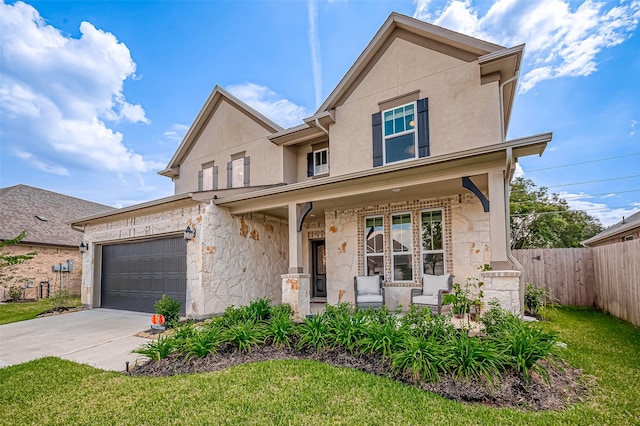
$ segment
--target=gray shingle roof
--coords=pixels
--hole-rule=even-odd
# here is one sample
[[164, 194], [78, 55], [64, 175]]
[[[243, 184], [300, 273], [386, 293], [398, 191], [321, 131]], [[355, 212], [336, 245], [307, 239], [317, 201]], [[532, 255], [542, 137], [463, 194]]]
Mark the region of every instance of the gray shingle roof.
[[14, 238], [24, 230], [28, 231], [24, 242], [56, 245], [61, 246], [78, 246], [82, 240], [82, 232], [73, 229], [67, 221], [112, 209], [112, 207], [53, 192], [25, 185], [17, 185], [0, 189], [0, 240], [6, 240]]
[[615, 235], [620, 232], [628, 231], [629, 230], [640, 226], [640, 212], [636, 212], [630, 216], [625, 218], [621, 221], [609, 227], [600, 233], [589, 239], [583, 242], [583, 245], [589, 245], [593, 243]]

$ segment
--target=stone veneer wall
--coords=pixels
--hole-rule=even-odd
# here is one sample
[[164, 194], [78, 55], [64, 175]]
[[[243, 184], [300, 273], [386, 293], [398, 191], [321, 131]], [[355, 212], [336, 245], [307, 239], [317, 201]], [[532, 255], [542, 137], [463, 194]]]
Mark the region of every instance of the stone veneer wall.
[[[364, 274], [364, 218], [371, 215], [384, 215], [385, 234], [389, 236], [390, 214], [412, 211], [413, 237], [418, 242], [420, 237], [419, 218], [419, 211], [438, 208], [443, 210], [446, 271], [455, 275], [455, 282], [465, 283], [467, 277], [479, 278], [478, 266], [490, 262], [490, 231], [489, 213], [485, 213], [480, 202], [475, 196], [466, 194], [423, 200], [415, 200], [398, 203], [388, 203], [347, 210], [325, 211], [325, 237], [327, 252], [327, 274], [328, 304], [334, 304], [341, 301], [354, 302], [353, 277]], [[419, 246], [414, 244], [414, 275], [412, 283], [393, 283], [386, 279], [384, 285], [385, 289], [386, 303], [391, 309], [396, 309], [400, 304], [404, 310], [410, 306], [410, 289], [421, 286], [420, 254]], [[391, 270], [390, 248], [385, 243], [385, 270]]]
[[281, 285], [280, 274], [287, 269], [287, 227], [283, 222], [259, 215], [231, 216], [227, 209], [204, 203], [194, 206], [169, 208], [165, 211], [149, 213], [107, 223], [86, 226], [85, 241], [89, 242], [91, 248], [83, 260], [82, 298], [83, 304], [94, 306], [94, 293], [93, 278], [97, 275], [93, 265], [100, 264], [99, 259], [95, 259], [96, 253], [95, 244], [120, 243], [148, 238], [181, 235], [187, 224], [197, 227], [196, 239], [187, 244], [187, 274], [186, 315], [192, 318], [202, 318], [221, 312], [230, 305], [244, 305], [257, 298], [267, 297], [279, 304], [281, 296]]
[[[4, 286], [0, 285], [0, 300], [9, 299], [9, 286], [14, 285], [22, 286], [30, 282], [32, 287], [26, 288], [23, 294], [25, 299], [40, 299], [39, 283], [43, 281], [50, 281], [51, 295], [62, 288], [75, 295], [80, 295], [81, 290], [82, 264], [81, 255], [77, 247], [57, 247], [27, 244], [21, 244], [14, 246], [4, 247], [3, 253], [11, 255], [21, 255], [34, 251], [38, 253], [34, 258], [24, 263], [7, 268], [3, 273], [15, 278]], [[52, 271], [52, 266], [62, 263], [66, 264], [68, 258], [73, 260], [73, 271], [61, 274]], [[47, 298], [46, 286], [43, 290], [43, 296]]]
[[222, 312], [230, 305], [245, 305], [258, 298], [269, 298], [275, 303], [280, 303], [282, 296], [281, 273], [288, 271], [288, 230], [286, 222], [259, 214], [249, 214], [241, 216], [232, 216], [227, 209], [209, 204], [198, 227], [196, 253], [188, 252], [188, 285], [191, 289], [191, 311], [193, 317], [203, 317]]

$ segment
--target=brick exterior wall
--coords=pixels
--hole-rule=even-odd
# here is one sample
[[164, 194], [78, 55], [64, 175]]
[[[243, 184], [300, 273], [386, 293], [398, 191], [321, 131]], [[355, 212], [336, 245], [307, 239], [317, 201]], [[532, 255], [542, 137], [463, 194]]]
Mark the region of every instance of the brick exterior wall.
[[[10, 299], [8, 288], [12, 285], [24, 286], [28, 283], [33, 286], [25, 289], [23, 294], [26, 299], [40, 299], [39, 284], [43, 281], [50, 281], [51, 294], [61, 288], [68, 290], [75, 295], [80, 295], [82, 275], [82, 259], [77, 247], [58, 247], [24, 244], [6, 247], [2, 253], [13, 255], [25, 254], [34, 251], [39, 253], [30, 261], [4, 269], [3, 274], [10, 275], [14, 277], [10, 284], [5, 282], [0, 285], [0, 300]], [[52, 266], [67, 262], [67, 258], [73, 260], [73, 271], [62, 275], [62, 281], [60, 273], [52, 271]], [[47, 297], [45, 285], [42, 296]]]

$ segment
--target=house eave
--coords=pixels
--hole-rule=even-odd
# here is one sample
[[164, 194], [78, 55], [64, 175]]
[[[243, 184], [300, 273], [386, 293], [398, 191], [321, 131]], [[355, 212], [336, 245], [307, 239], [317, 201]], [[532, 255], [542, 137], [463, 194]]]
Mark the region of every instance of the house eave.
[[397, 171], [431, 165], [478, 156], [501, 152], [511, 148], [515, 158], [531, 155], [540, 154], [544, 151], [547, 143], [551, 141], [553, 133], [544, 133], [489, 146], [438, 156], [421, 158], [408, 163], [393, 164], [337, 176], [330, 176], [292, 184], [221, 198], [214, 200], [215, 205], [226, 205], [249, 200], [303, 190], [368, 177], [390, 173]]
[[137, 212], [141, 210], [173, 204], [182, 202], [186, 202], [196, 204], [200, 202], [193, 199], [193, 193], [184, 193], [142, 203], [118, 209], [110, 210], [105, 212], [84, 217], [65, 222], [72, 226], [81, 226], [96, 221]]
[[606, 230], [599, 234], [586, 240], [581, 243], [584, 246], [590, 246], [594, 243], [613, 237], [618, 236], [622, 237], [630, 231], [636, 228], [640, 228], [640, 221], [635, 221], [611, 230]]

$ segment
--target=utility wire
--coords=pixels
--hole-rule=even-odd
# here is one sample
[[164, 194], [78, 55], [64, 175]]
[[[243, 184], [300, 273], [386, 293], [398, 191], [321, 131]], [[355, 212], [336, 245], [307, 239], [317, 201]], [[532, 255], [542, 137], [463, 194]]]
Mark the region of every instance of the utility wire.
[[510, 216], [515, 217], [527, 216], [532, 214], [539, 215], [552, 214], [575, 213], [581, 211], [600, 211], [612, 209], [635, 208], [640, 207], [636, 205], [626, 205], [628, 206], [605, 207], [585, 209], [575, 210], [562, 210], [558, 211], [538, 212], [533, 211], [528, 213], [511, 213]]
[[[630, 179], [633, 178], [640, 177], [640, 175], [633, 175], [629, 176], [619, 177], [603, 179], [588, 181], [569, 183], [565, 184], [560, 184], [545, 186], [541, 186], [533, 185], [537, 188], [550, 188], [566, 186], [571, 186], [585, 184], [604, 182], [618, 180]], [[511, 190], [510, 192], [520, 193], [523, 192], [528, 192], [527, 188], [519, 190]]]
[[543, 168], [530, 170], [526, 170], [525, 173], [529, 173], [548, 170], [579, 165], [588, 164], [615, 159], [623, 158], [640, 155], [640, 153], [633, 153], [619, 156], [604, 158], [575, 163], [563, 165], [554, 166]]

